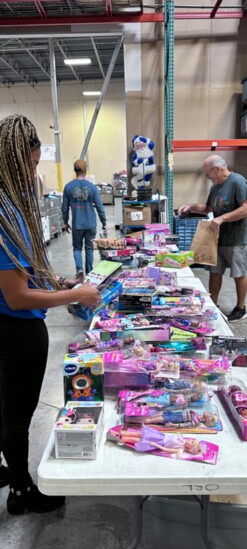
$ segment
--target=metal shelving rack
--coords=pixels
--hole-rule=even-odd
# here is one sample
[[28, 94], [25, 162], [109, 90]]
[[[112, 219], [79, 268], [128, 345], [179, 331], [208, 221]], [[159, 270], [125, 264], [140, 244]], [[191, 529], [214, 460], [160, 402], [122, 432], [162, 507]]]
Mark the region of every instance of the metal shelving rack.
[[223, 0], [216, 0], [215, 4], [211, 12], [201, 11], [185, 14], [174, 12], [174, 0], [165, 0], [164, 7], [164, 73], [165, 77], [164, 88], [165, 124], [165, 144], [164, 148], [165, 160], [165, 193], [168, 198], [168, 217], [171, 228], [173, 223], [173, 193], [174, 171], [174, 152], [184, 152], [236, 150], [242, 150], [247, 149], [247, 139], [212, 140], [173, 140], [174, 122], [173, 123], [174, 115], [174, 19], [195, 19], [206, 18], [215, 19], [226, 18], [245, 17], [247, 13], [227, 12], [219, 11]]

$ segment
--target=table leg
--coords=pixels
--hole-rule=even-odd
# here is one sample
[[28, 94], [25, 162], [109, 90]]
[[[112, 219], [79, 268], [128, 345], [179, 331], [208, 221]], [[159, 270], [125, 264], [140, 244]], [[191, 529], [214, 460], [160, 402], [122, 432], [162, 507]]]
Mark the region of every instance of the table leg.
[[128, 545], [127, 549], [137, 549], [139, 546], [141, 542], [142, 536], [142, 502], [143, 498], [140, 496], [136, 496], [134, 499], [135, 508], [134, 515], [134, 537], [132, 543]]
[[219, 549], [218, 547], [211, 538], [210, 533], [209, 507], [210, 503], [209, 496], [205, 495], [204, 495], [202, 496], [201, 497], [201, 533], [202, 539], [207, 549]]

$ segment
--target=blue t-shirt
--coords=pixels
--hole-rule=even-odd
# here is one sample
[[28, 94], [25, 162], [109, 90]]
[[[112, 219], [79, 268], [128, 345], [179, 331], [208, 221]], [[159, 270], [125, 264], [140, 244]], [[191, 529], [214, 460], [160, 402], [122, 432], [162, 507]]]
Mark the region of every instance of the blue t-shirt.
[[[41, 318], [45, 318], [47, 310], [45, 309], [38, 310], [34, 309], [30, 310], [12, 310], [8, 305], [4, 297], [3, 293], [0, 288], [0, 314], [8, 315], [13, 317], [29, 319]], [[16, 257], [21, 264], [26, 269], [28, 273], [33, 274], [33, 270], [27, 261], [23, 256], [19, 250], [15, 247], [11, 241], [0, 228], [0, 235], [3, 239], [10, 252]], [[5, 251], [0, 240], [0, 270], [10, 270], [17, 269], [16, 265], [10, 258]], [[19, 213], [17, 212], [18, 219], [24, 239], [28, 244], [29, 242], [28, 234], [22, 219]], [[36, 288], [29, 279], [28, 284], [29, 288]], [[3, 210], [1, 208], [1, 213], [5, 215]]]
[[[243, 176], [232, 171], [224, 183], [220, 184], [213, 184], [211, 188], [207, 201], [207, 205], [213, 212], [215, 218], [229, 212], [233, 211], [240, 207], [243, 202], [247, 199], [247, 181]], [[233, 247], [247, 244], [247, 218], [244, 218], [237, 221], [223, 223], [220, 227], [219, 241], [218, 244], [221, 247]]]
[[95, 209], [96, 208], [103, 227], [106, 225], [106, 219], [105, 212], [103, 207], [98, 189], [90, 182], [85, 179], [78, 179], [78, 178], [66, 184], [63, 195], [63, 201], [62, 208], [63, 220], [65, 224], [68, 224], [69, 216], [69, 209], [71, 206], [72, 214], [72, 226], [73, 230], [84, 230], [95, 229], [97, 224]]

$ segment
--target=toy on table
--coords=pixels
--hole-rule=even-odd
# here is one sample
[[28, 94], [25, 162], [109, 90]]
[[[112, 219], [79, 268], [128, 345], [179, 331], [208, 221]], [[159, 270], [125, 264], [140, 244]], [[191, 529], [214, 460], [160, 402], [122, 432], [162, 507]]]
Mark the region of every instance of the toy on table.
[[141, 423], [149, 425], [156, 426], [162, 430], [175, 431], [198, 432], [216, 432], [222, 428], [218, 413], [217, 408], [211, 404], [203, 408], [199, 412], [190, 407], [190, 408], [179, 410], [169, 410], [164, 406], [156, 404], [132, 402], [127, 402], [125, 405], [124, 416], [124, 422], [127, 424], [137, 424]]
[[230, 385], [228, 389], [222, 386], [218, 390], [218, 395], [228, 414], [233, 424], [242, 440], [247, 441], [247, 392], [238, 385]]
[[109, 249], [113, 249], [120, 250], [125, 248], [126, 244], [125, 239], [109, 238], [98, 238], [92, 240], [92, 245], [93, 249], [102, 249], [106, 250]]
[[230, 359], [232, 363], [232, 366], [241, 367], [247, 367], [247, 339], [244, 337], [237, 337], [225, 336], [227, 337], [214, 336], [212, 339], [212, 343], [210, 349], [210, 356], [213, 357], [224, 355], [227, 355]]
[[205, 393], [196, 391], [186, 394], [180, 393], [171, 393], [163, 389], [151, 389], [135, 391], [128, 389], [122, 389], [119, 393], [118, 399], [118, 403], [119, 409], [122, 413], [125, 402], [134, 402], [150, 404], [156, 404], [161, 405], [165, 408], [174, 409], [179, 409], [186, 408], [191, 405], [198, 407], [203, 406], [206, 402], [208, 395], [205, 391]]
[[194, 262], [194, 252], [192, 251], [184, 251], [186, 252], [170, 253], [160, 253], [156, 254], [156, 266], [161, 267], [168, 267], [179, 268], [181, 269], [188, 266], [192, 265]]
[[141, 429], [125, 428], [122, 424], [110, 429], [107, 434], [107, 439], [116, 442], [123, 444], [139, 452], [148, 452], [158, 456], [175, 459], [179, 459], [191, 461], [198, 461], [212, 464], [216, 464], [219, 449], [218, 446], [206, 441], [199, 441], [195, 439], [182, 437], [180, 434], [159, 433], [156, 429], [143, 425]]
[[66, 354], [64, 360], [64, 392], [65, 404], [68, 400], [75, 401], [104, 401], [104, 380], [103, 357], [98, 354], [91, 353], [84, 356], [73, 354]]
[[55, 452], [56, 458], [91, 459], [96, 459], [100, 440], [103, 430], [103, 402], [74, 402], [68, 401], [66, 407], [61, 410], [56, 422], [54, 429], [55, 441]]

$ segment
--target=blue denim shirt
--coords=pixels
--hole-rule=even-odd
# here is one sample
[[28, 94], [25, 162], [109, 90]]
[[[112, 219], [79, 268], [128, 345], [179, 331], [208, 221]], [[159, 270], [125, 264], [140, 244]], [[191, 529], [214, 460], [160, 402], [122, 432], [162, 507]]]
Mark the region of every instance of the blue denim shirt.
[[62, 211], [64, 224], [68, 224], [69, 216], [69, 209], [71, 206], [72, 216], [72, 230], [81, 229], [91, 229], [96, 228], [97, 223], [96, 218], [95, 207], [99, 216], [102, 226], [106, 226], [106, 218], [105, 213], [98, 190], [92, 183], [84, 179], [75, 179], [65, 185], [63, 196]]

